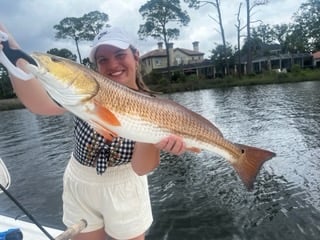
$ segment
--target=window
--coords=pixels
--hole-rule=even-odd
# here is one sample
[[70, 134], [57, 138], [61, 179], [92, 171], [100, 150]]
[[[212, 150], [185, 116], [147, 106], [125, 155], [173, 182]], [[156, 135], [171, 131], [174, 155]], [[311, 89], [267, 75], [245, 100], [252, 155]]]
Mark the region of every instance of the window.
[[161, 59], [155, 59], [155, 65], [157, 66], [161, 66], [162, 64]]
[[176, 56], [176, 61], [177, 65], [180, 65], [182, 63], [182, 59], [179, 55], [177, 58]]

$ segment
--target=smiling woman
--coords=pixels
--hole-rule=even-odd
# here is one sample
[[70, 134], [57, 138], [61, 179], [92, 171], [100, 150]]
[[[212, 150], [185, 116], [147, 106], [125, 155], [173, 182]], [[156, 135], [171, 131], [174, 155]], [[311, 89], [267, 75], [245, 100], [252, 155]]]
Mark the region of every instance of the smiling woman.
[[[186, 151], [185, 145], [179, 136], [166, 136], [157, 143], [136, 142], [130, 139], [114, 138], [105, 131], [101, 131], [102, 135], [95, 137], [102, 129], [96, 121], [86, 122], [74, 115], [74, 147], [64, 174], [63, 203], [63, 222], [68, 227], [73, 226], [77, 220], [84, 218], [89, 222], [87, 228], [73, 239], [99, 239], [103, 240], [109, 235], [116, 239], [144, 239], [144, 233], [150, 226], [153, 220], [147, 180], [147, 174], [159, 165], [160, 157], [160, 149], [178, 155]], [[109, 29], [99, 34], [94, 42], [93, 54], [89, 54], [96, 57], [103, 46], [103, 57], [108, 64], [102, 66], [101, 62], [97, 62], [99, 74], [95, 72], [91, 73], [103, 80], [103, 76], [110, 77], [109, 82], [120, 85], [120, 88], [129, 89], [134, 86], [136, 90], [140, 90], [140, 80], [138, 52], [132, 50], [125, 34], [118, 31], [115, 39], [115, 29]], [[50, 85], [44, 85], [37, 77], [27, 81], [23, 81], [10, 72], [11, 81], [15, 92], [23, 104], [32, 112], [39, 115], [62, 115], [72, 106], [77, 106], [79, 98], [68, 98], [68, 92], [60, 94], [57, 91], [54, 95], [67, 105], [65, 109], [55, 103], [53, 95], [48, 96]], [[97, 89], [97, 81], [91, 81], [84, 88], [86, 97], [95, 96]], [[9, 48], [20, 48], [5, 28], [0, 23], [0, 30], [7, 33], [9, 37]], [[117, 123], [115, 118], [100, 104], [96, 107], [103, 116], [111, 116], [111, 123]], [[19, 58], [16, 65], [23, 70], [32, 67]], [[101, 206], [96, 202], [92, 202], [91, 195], [98, 201], [102, 201], [107, 208], [95, 209], [91, 207]], [[56, 65], [65, 61], [52, 56], [50, 60], [51, 66]], [[66, 77], [58, 73], [57, 79], [62, 79], [61, 84]], [[85, 75], [71, 74], [72, 78]], [[115, 164], [111, 163], [115, 155], [117, 159]], [[117, 154], [112, 153], [116, 144]], [[63, 74], [70, 76], [70, 70]], [[49, 74], [44, 80], [51, 79]], [[125, 215], [126, 222], [121, 221]], [[126, 48], [121, 44], [125, 41]], [[60, 65], [60, 69], [67, 69]], [[119, 99], [120, 104], [124, 99]], [[89, 207], [93, 212], [88, 212]], [[83, 86], [82, 80], [79, 86]], [[70, 87], [64, 89], [70, 91]], [[33, 58], [38, 54], [34, 53]], [[111, 103], [115, 103], [113, 98]]]

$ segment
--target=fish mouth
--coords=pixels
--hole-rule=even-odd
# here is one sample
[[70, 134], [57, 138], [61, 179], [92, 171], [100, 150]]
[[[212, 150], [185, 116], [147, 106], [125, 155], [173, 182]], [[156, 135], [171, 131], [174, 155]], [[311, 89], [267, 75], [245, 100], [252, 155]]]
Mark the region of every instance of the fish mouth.
[[[38, 66], [28, 64], [27, 68], [42, 84], [52, 98], [63, 106], [68, 105], [78, 105], [92, 99], [98, 92], [100, 88], [98, 82], [85, 71], [78, 70], [76, 69], [82, 66], [68, 59], [65, 59], [61, 57], [42, 53], [32, 53], [31, 55]], [[87, 82], [86, 86], [83, 82]]]

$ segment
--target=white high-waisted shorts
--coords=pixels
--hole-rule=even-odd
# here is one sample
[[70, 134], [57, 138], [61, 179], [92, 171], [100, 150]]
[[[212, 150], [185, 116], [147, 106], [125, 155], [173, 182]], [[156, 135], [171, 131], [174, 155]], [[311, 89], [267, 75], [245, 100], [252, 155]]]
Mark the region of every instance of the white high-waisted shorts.
[[63, 208], [63, 222], [68, 227], [76, 223], [81, 219], [85, 219], [89, 225], [81, 232], [89, 232], [104, 228], [107, 234], [116, 239], [127, 239], [136, 237], [146, 232], [151, 225], [153, 220], [149, 192], [148, 187], [147, 176], [138, 176], [133, 170], [130, 163], [114, 167], [108, 167], [105, 173], [101, 175], [97, 175], [95, 168], [82, 165], [72, 156], [64, 173]]

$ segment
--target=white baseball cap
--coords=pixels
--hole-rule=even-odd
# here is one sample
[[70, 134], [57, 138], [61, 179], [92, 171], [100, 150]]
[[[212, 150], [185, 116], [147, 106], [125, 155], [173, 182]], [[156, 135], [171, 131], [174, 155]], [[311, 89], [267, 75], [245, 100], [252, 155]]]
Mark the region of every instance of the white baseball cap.
[[122, 49], [126, 49], [129, 48], [130, 44], [130, 40], [125, 32], [118, 28], [105, 28], [94, 38], [91, 50], [89, 56], [89, 58], [91, 62], [95, 62], [95, 54], [98, 47], [102, 45], [111, 45], [118, 48]]

